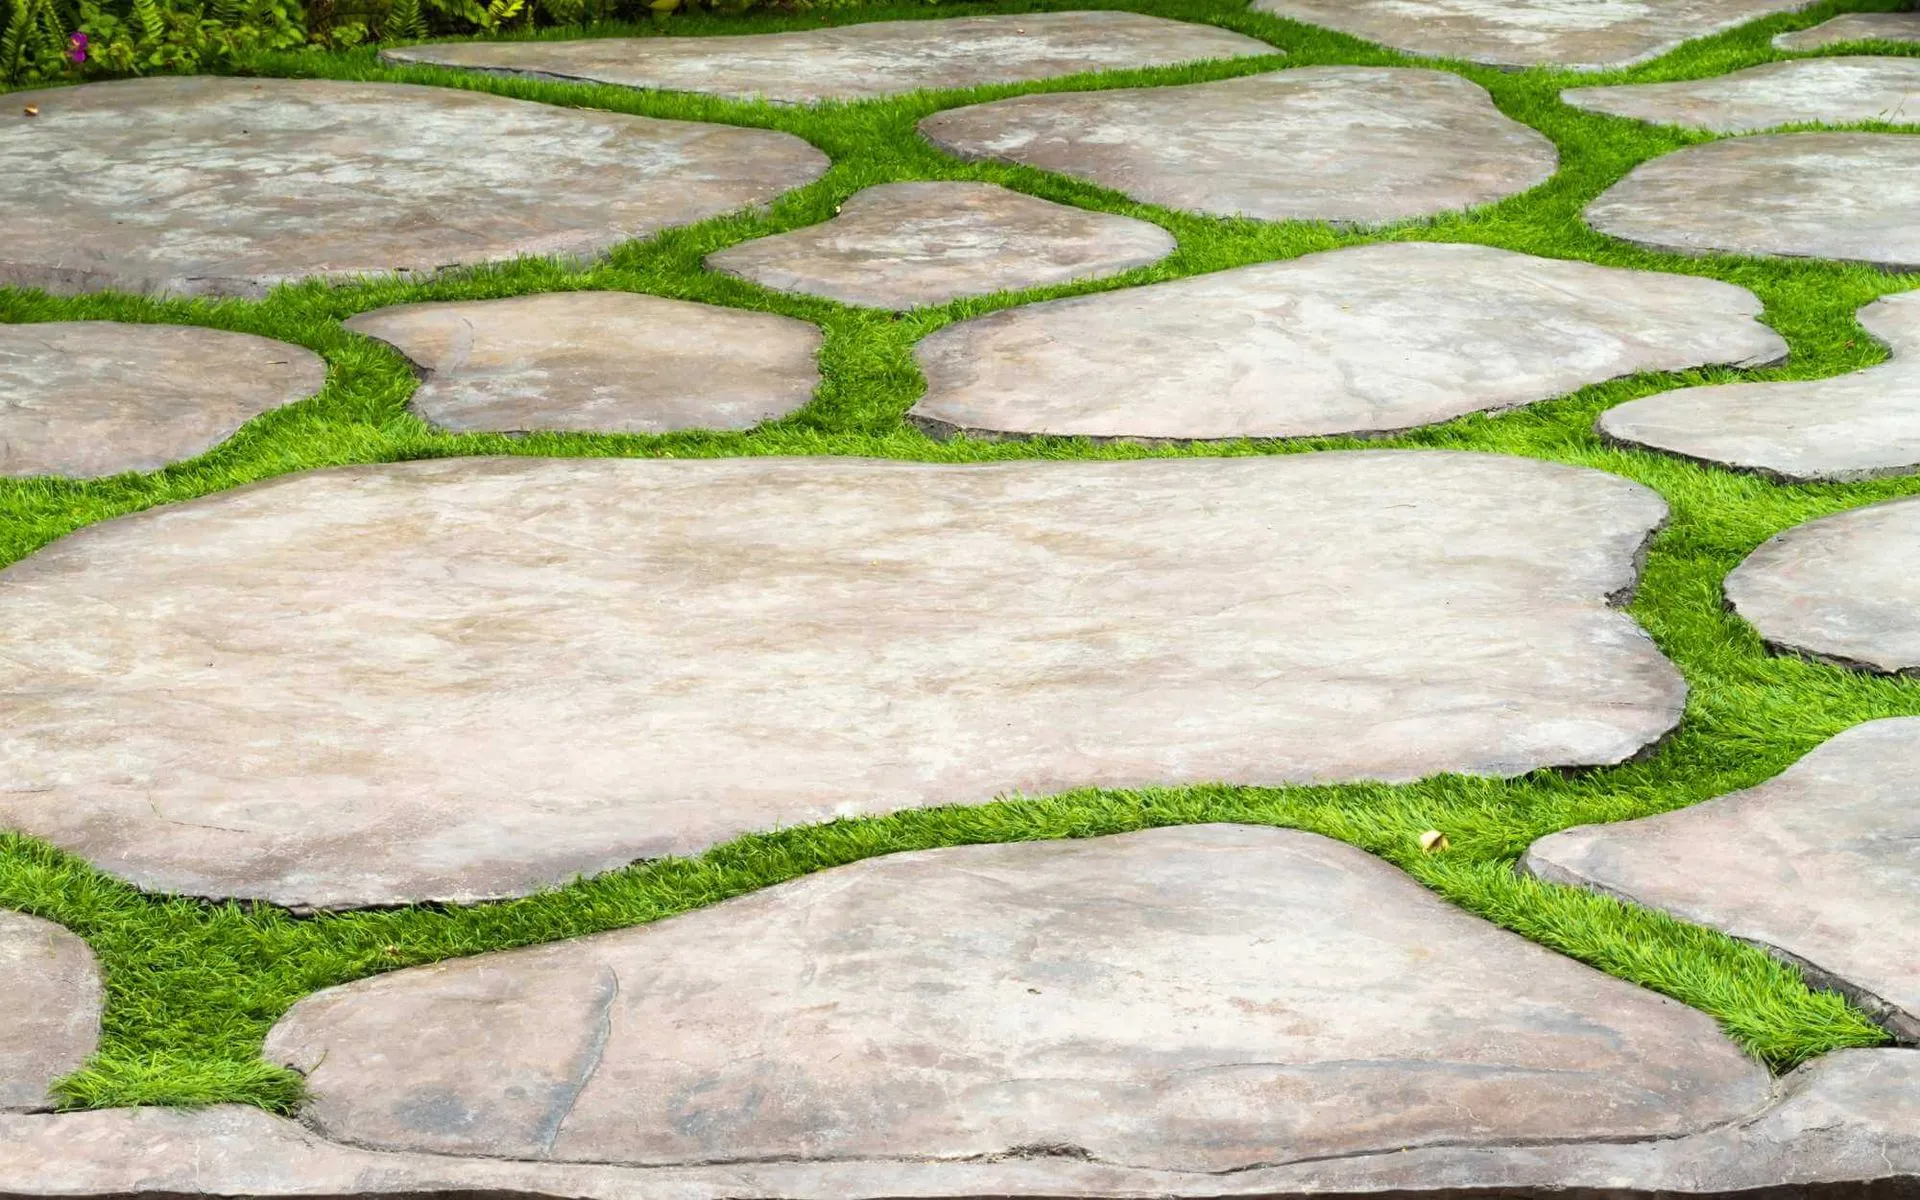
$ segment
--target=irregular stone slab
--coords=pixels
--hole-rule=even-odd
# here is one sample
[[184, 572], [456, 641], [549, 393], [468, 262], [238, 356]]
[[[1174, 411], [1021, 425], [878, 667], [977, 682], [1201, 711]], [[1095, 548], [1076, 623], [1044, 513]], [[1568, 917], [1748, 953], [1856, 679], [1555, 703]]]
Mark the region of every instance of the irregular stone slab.
[[1893, 134], [1843, 133], [1799, 133], [1756, 136], [1695, 145], [1643, 163], [1586, 208], [1585, 218], [1596, 230], [1653, 248], [1684, 253], [1723, 252], [1848, 260], [1899, 270], [1920, 269], [1920, 225], [1911, 218], [1920, 208], [1920, 138]]
[[[625, 240], [772, 200], [823, 175], [830, 162], [817, 149], [786, 133], [541, 105], [455, 89], [338, 81], [174, 77], [102, 83], [12, 95], [0, 131], [0, 282], [70, 292], [115, 288], [144, 292], [255, 296], [286, 280], [399, 272], [422, 273], [525, 255], [594, 256]], [[17, 117], [23, 105], [40, 109], [32, 120]]]
[[1813, 984], [1845, 992], [1909, 1043], [1920, 1039], [1920, 717], [1868, 722], [1826, 741], [1779, 776], [1757, 787], [1657, 817], [1567, 830], [1534, 843], [1522, 867], [1542, 879], [1600, 890], [1754, 942], [1805, 968]]
[[712, 37], [597, 38], [572, 41], [463, 42], [395, 48], [381, 53], [388, 62], [456, 67], [643, 88], [691, 91], [737, 99], [805, 104], [826, 100], [865, 100], [915, 91], [1034, 81], [1086, 72], [1169, 66], [1192, 61], [1281, 54], [1275, 46], [1224, 29], [1125, 12], [1061, 12], [864, 23], [802, 32]]
[[93, 477], [128, 471], [149, 471], [201, 454], [228, 438], [252, 417], [314, 395], [325, 383], [326, 363], [309, 350], [263, 337], [195, 327], [85, 321], [61, 323], [0, 324], [0, 474]]
[[1725, 590], [1729, 605], [1775, 647], [1852, 667], [1892, 673], [1920, 670], [1920, 497], [1909, 497], [1844, 512], [1789, 529], [1763, 544], [1726, 578]]
[[707, 256], [706, 265], [778, 290], [814, 294], [846, 303], [893, 309], [939, 304], [958, 298], [1110, 275], [1159, 261], [1177, 248], [1172, 234], [1150, 222], [1056, 204], [989, 184], [960, 182], [918, 182], [880, 185], [853, 195], [830, 222], [737, 245]]
[[27, 829], [151, 889], [321, 907], [505, 896], [758, 830], [924, 804], [980, 803], [1003, 793], [1231, 780], [1247, 784], [1422, 777], [1442, 770], [1495, 775], [1629, 758], [1680, 720], [1685, 685], [1650, 640], [1606, 599], [1633, 587], [1636, 552], [1666, 512], [1655, 493], [1615, 476], [1509, 456], [1382, 451], [1275, 458], [935, 465], [850, 459], [628, 460], [464, 459], [344, 468], [287, 477], [90, 527], [0, 573], [0, 824]]
[[963, 158], [1010, 161], [1083, 178], [1147, 202], [1212, 215], [1372, 224], [1466, 208], [1520, 193], [1547, 180], [1557, 167], [1557, 153], [1545, 136], [1500, 114], [1482, 88], [1452, 73], [1403, 68], [1311, 67], [1186, 86], [1029, 95], [935, 113], [918, 127], [939, 148]]
[[561, 430], [618, 433], [654, 433], [697, 428], [743, 430], [802, 408], [819, 380], [815, 360], [822, 338], [816, 326], [793, 318], [622, 292], [564, 292], [507, 299], [394, 306], [350, 318], [345, 327], [391, 344], [420, 368], [425, 378], [411, 401], [415, 412], [434, 425], [458, 431]]
[[1750, 365], [1785, 357], [1786, 343], [1755, 320], [1763, 306], [1749, 291], [1714, 281], [1545, 259], [1469, 244], [1382, 243], [1141, 287], [1024, 306], [957, 323], [923, 340], [916, 353], [929, 387], [911, 415], [938, 430], [1182, 439], [1297, 436], [1394, 430], [1539, 401], [1623, 374], [1720, 362]]
[[1621, 405], [1601, 415], [1599, 431], [1617, 440], [1794, 481], [1857, 480], [1920, 469], [1920, 291], [1884, 297], [1859, 311], [1859, 323], [1893, 350], [1893, 360], [1869, 369], [1824, 380], [1735, 384], [1675, 390]]
[[1813, 50], [1848, 42], [1871, 40], [1899, 42], [1920, 42], [1920, 12], [1896, 13], [1853, 13], [1843, 14], [1814, 27], [1779, 35], [1772, 41], [1775, 47], [1788, 50]]
[[52, 1083], [79, 1068], [98, 1044], [103, 987], [91, 953], [82, 940], [56, 924], [15, 912], [0, 910], [0, 993], [6, 1000], [0, 1007], [0, 1112], [23, 1112], [51, 1108], [55, 1102], [50, 1090]]
[[1713, 78], [1678, 82], [1572, 89], [1560, 93], [1565, 102], [1581, 109], [1641, 120], [1727, 133], [1745, 133], [1798, 122], [1847, 123], [1877, 121], [1899, 124], [1920, 123], [1920, 59], [1888, 57], [1828, 57], [1769, 63]]

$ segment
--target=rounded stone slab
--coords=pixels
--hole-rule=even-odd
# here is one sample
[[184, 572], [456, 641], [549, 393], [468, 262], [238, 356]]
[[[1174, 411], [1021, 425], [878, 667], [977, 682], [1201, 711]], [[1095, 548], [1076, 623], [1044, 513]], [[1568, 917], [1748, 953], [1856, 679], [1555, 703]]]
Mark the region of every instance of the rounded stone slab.
[[[109, 287], [141, 292], [255, 296], [294, 278], [434, 271], [525, 255], [588, 257], [631, 238], [769, 201], [822, 175], [829, 165], [826, 155], [786, 133], [555, 107], [453, 89], [376, 83], [199, 77], [143, 79], [13, 94], [0, 128], [0, 283], [78, 292]], [[21, 119], [22, 106], [37, 106], [39, 116]]]
[[1746, 133], [1792, 123], [1813, 122], [1836, 124], [1876, 121], [1898, 124], [1920, 123], [1920, 58], [1872, 57], [1827, 57], [1769, 63], [1714, 78], [1678, 82], [1572, 89], [1560, 93], [1566, 103], [1589, 111], [1724, 133]]
[[1736, 384], [1676, 390], [1623, 404], [1602, 414], [1597, 428], [1611, 439], [1798, 482], [1859, 480], [1920, 469], [1920, 290], [1883, 298], [1859, 311], [1859, 323], [1891, 348], [1893, 360], [1865, 370], [1824, 380]]
[[56, 1103], [49, 1090], [55, 1081], [79, 1068], [93, 1052], [98, 1042], [103, 989], [91, 951], [82, 940], [56, 924], [20, 913], [0, 910], [0, 1043], [0, 1112], [25, 1112], [51, 1108]]
[[1686, 687], [1644, 632], [1607, 601], [1634, 586], [1636, 553], [1667, 512], [1656, 493], [1614, 475], [1523, 459], [1469, 453], [1381, 451], [1263, 458], [943, 465], [832, 458], [723, 460], [462, 459], [344, 468], [292, 476], [88, 527], [0, 573], [0, 822], [55, 842], [148, 889], [326, 907], [507, 896], [756, 831], [862, 813], [1095, 786], [1415, 779], [1441, 771], [1499, 775], [1628, 759], [1678, 723]]
[[262, 337], [196, 327], [92, 322], [0, 324], [0, 475], [57, 475], [82, 478], [155, 469], [208, 451], [259, 414], [312, 396], [325, 384], [326, 364], [310, 350]]
[[1920, 136], [1866, 133], [1792, 133], [1739, 138], [1692, 146], [1643, 163], [1586, 208], [1586, 221], [1601, 232], [1658, 249], [1687, 253], [1719, 252], [1848, 260], [1899, 270], [1920, 269], [1920, 224], [1912, 216], [1920, 207]]
[[1063, 12], [865, 23], [810, 31], [740, 36], [603, 38], [568, 41], [460, 42], [384, 50], [386, 61], [467, 68], [785, 103], [865, 100], [924, 89], [951, 89], [1040, 80], [1086, 72], [1170, 66], [1193, 61], [1281, 54], [1268, 43], [1215, 27], [1124, 12]]
[[849, 304], [895, 309], [941, 304], [957, 298], [1111, 275], [1159, 261], [1177, 248], [1172, 234], [1149, 222], [1057, 204], [986, 183], [916, 182], [880, 185], [854, 194], [834, 218], [824, 224], [737, 245], [707, 256], [706, 265], [777, 290], [818, 295]]
[[1717, 363], [1749, 365], [1786, 356], [1786, 343], [1756, 321], [1762, 303], [1746, 290], [1714, 281], [1546, 259], [1470, 244], [1390, 243], [1344, 249], [1137, 288], [1024, 306], [957, 323], [926, 338], [915, 351], [929, 386], [911, 415], [932, 427], [967, 431], [1177, 439], [1301, 436], [1394, 430], [1539, 401], [1620, 375]]
[[1082, 178], [1150, 203], [1213, 215], [1373, 224], [1467, 208], [1516, 194], [1544, 182], [1557, 168], [1557, 153], [1545, 136], [1500, 114], [1483, 88], [1451, 73], [1406, 68], [1310, 67], [1194, 85], [1029, 95], [935, 113], [920, 122], [920, 131], [939, 148], [963, 158], [1010, 161]]
[[1849, 42], [1872, 40], [1899, 42], [1920, 42], [1920, 12], [1897, 13], [1853, 13], [1843, 14], [1814, 27], [1779, 35], [1772, 41], [1776, 48], [1788, 50], [1813, 50]]
[[424, 377], [411, 402], [415, 412], [434, 425], [458, 431], [655, 433], [687, 429], [745, 430], [806, 405], [819, 379], [814, 360], [822, 340], [818, 327], [792, 318], [623, 292], [558, 292], [500, 300], [403, 305], [362, 314], [344, 322], [347, 328], [391, 344], [419, 368]]
[[1749, 1114], [1770, 1095], [1769, 1079], [1702, 1014], [1574, 963], [1451, 907], [1387, 864], [1345, 844], [1298, 831], [1213, 824], [1081, 840], [954, 848], [869, 859], [660, 923], [576, 941], [407, 970], [321, 992], [298, 1003], [269, 1035], [265, 1056], [307, 1074], [306, 1122], [325, 1136], [367, 1147], [491, 1157], [659, 1165], [882, 1159], [932, 1161], [1050, 1152], [1133, 1169], [1216, 1172], [1433, 1145], [1684, 1135]]
[[1888, 673], [1920, 671], [1920, 496], [1888, 501], [1814, 520], [1780, 533], [1762, 545], [1727, 577], [1725, 589], [1728, 604], [1774, 647], [1847, 666]]

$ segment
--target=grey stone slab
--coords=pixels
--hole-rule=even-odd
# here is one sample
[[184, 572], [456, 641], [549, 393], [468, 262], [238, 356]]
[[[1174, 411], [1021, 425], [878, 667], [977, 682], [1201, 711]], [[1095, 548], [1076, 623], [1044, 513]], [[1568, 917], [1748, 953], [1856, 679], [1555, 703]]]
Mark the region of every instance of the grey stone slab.
[[1904, 124], [1920, 123], [1920, 58], [1876, 57], [1827, 57], [1769, 63], [1713, 78], [1676, 82], [1573, 89], [1561, 93], [1564, 102], [1589, 111], [1724, 133], [1746, 133], [1794, 123], [1843, 124], [1870, 121]]
[[911, 414], [930, 427], [973, 431], [1173, 439], [1298, 436], [1389, 431], [1539, 401], [1620, 375], [1717, 363], [1753, 364], [1785, 357], [1786, 343], [1756, 320], [1763, 306], [1749, 291], [1714, 281], [1540, 258], [1469, 244], [1386, 243], [1350, 248], [1163, 283], [1004, 310], [947, 327], [924, 340], [916, 352], [929, 386]]
[[822, 338], [816, 326], [792, 318], [624, 292], [566, 292], [493, 300], [402, 305], [357, 315], [345, 327], [389, 343], [414, 363], [424, 376], [411, 405], [424, 420], [451, 430], [517, 432], [551, 430], [621, 433], [654, 433], [698, 428], [740, 430], [789, 414], [806, 404], [819, 380], [815, 360]]
[[1909, 497], [1843, 512], [1789, 529], [1766, 542], [1729, 574], [1725, 587], [1728, 603], [1773, 646], [1844, 665], [1890, 673], [1920, 671], [1920, 497]]
[[1150, 222], [1052, 203], [990, 184], [961, 182], [917, 182], [880, 185], [854, 194], [830, 222], [737, 245], [707, 256], [706, 265], [778, 290], [819, 295], [845, 303], [892, 309], [941, 304], [957, 298], [1110, 275], [1159, 261], [1177, 248], [1172, 234]]
[[344, 468], [292, 476], [86, 528], [0, 573], [0, 822], [51, 840], [147, 888], [317, 907], [509, 896], [661, 854], [694, 852], [742, 833], [863, 813], [1089, 786], [1412, 779], [1443, 771], [1508, 776], [1544, 766], [1613, 763], [1634, 755], [1680, 720], [1685, 684], [1633, 621], [1608, 603], [1634, 586], [1636, 553], [1667, 511], [1652, 491], [1606, 473], [1493, 454], [1380, 451], [1263, 458], [937, 465], [837, 458], [692, 460], [464, 459]]
[[388, 62], [456, 67], [785, 103], [866, 100], [914, 91], [1026, 82], [1087, 72], [1169, 66], [1193, 61], [1281, 54], [1275, 46], [1224, 29], [1125, 12], [1041, 13], [865, 23], [807, 31], [739, 36], [599, 38], [570, 41], [465, 42], [397, 48], [382, 52]]
[[1807, 0], [1257, 0], [1254, 9], [1344, 32], [1414, 54], [1456, 58], [1503, 67], [1554, 66], [1593, 70], [1624, 66], [1657, 57], [1687, 41], [1721, 32], [1752, 20], [1806, 6]]
[[1876, 40], [1896, 42], [1920, 42], [1920, 12], [1899, 12], [1895, 13], [1846, 13], [1810, 28], [1779, 35], [1772, 42], [1778, 48], [1788, 50], [1813, 50], [1849, 42]]
[[1604, 413], [1597, 424], [1602, 433], [1617, 440], [1792, 481], [1852, 481], [1920, 469], [1920, 290], [1883, 298], [1862, 309], [1857, 318], [1866, 329], [1889, 346], [1893, 359], [1876, 367], [1823, 380], [1734, 384], [1675, 390], [1623, 404]]
[[256, 296], [287, 280], [401, 272], [418, 274], [525, 255], [592, 257], [625, 240], [768, 201], [825, 173], [827, 156], [787, 133], [547, 106], [456, 89], [339, 81], [179, 77], [128, 80], [11, 95], [0, 125], [0, 282], [71, 292], [113, 288], [144, 292]]
[[0, 474], [87, 477], [157, 469], [212, 449], [257, 415], [316, 394], [325, 383], [326, 363], [309, 350], [262, 337], [203, 328], [94, 322], [0, 324]]
[[1866, 133], [1793, 133], [1745, 137], [1692, 146], [1643, 163], [1586, 208], [1586, 221], [1601, 232], [1658, 249], [1687, 253], [1727, 252], [1736, 254], [1823, 258], [1860, 262], [1895, 270], [1920, 270], [1920, 225], [1912, 216], [1920, 207], [1920, 136]]
[[1500, 114], [1483, 88], [1456, 75], [1419, 68], [1309, 67], [1185, 86], [1028, 95], [935, 113], [919, 123], [922, 133], [939, 148], [963, 158], [1004, 160], [1080, 177], [1154, 204], [1219, 216], [1315, 220], [1364, 225], [1447, 212], [1499, 200], [1544, 182], [1557, 168], [1557, 153], [1545, 136]]
[[102, 983], [91, 952], [82, 940], [56, 924], [20, 913], [0, 910], [0, 1043], [0, 1113], [34, 1111], [53, 1107], [50, 1085], [80, 1067], [98, 1044], [102, 1006]]
[[1907, 1042], [1920, 1041], [1920, 717], [1868, 722], [1833, 737], [1765, 784], [1668, 814], [1607, 825], [1576, 828], [1541, 839], [1529, 849], [1522, 866], [1538, 878], [1600, 890], [1754, 942], [1803, 967], [1815, 985], [1843, 990]]

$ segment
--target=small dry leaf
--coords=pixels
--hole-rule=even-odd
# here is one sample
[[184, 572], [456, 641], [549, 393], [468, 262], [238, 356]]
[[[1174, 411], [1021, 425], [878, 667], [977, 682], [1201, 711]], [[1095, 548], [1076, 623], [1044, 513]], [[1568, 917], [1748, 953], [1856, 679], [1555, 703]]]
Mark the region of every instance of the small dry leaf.
[[1449, 842], [1445, 835], [1437, 830], [1429, 830], [1420, 835], [1419, 844], [1424, 853], [1432, 853], [1449, 849]]
[[25, 117], [37, 117], [40, 111], [37, 105], [29, 104], [22, 109]]

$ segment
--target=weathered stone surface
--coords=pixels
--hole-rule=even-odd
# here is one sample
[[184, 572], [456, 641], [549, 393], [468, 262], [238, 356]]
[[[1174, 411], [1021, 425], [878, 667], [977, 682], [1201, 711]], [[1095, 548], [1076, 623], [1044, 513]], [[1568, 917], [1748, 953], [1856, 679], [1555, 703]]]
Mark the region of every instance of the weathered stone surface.
[[425, 420], [449, 429], [518, 432], [537, 430], [650, 433], [699, 428], [741, 430], [790, 413], [806, 404], [819, 378], [814, 359], [822, 339], [816, 326], [786, 317], [622, 292], [564, 292], [495, 300], [404, 305], [362, 314], [344, 322], [348, 328], [392, 344], [422, 370], [424, 377], [411, 405]]
[[1187, 439], [1294, 436], [1393, 430], [1546, 399], [1618, 375], [1720, 362], [1750, 364], [1784, 357], [1786, 343], [1756, 321], [1762, 305], [1749, 291], [1718, 282], [1535, 257], [1469, 244], [1389, 243], [1352, 248], [1137, 288], [1018, 307], [952, 325], [927, 338], [916, 351], [929, 386], [912, 415], [930, 425], [980, 431]]
[[1736, 384], [1675, 390], [1609, 409], [1598, 421], [1601, 432], [1618, 440], [1795, 481], [1862, 479], [1920, 469], [1920, 291], [1886, 297], [1860, 310], [1859, 323], [1892, 349], [1891, 361], [1866, 370], [1822, 380]]
[[1773, 40], [1777, 48], [1789, 50], [1812, 50], [1848, 42], [1871, 40], [1902, 42], [1920, 42], [1920, 12], [1898, 13], [1853, 13], [1843, 14], [1813, 27], [1780, 35]]
[[0, 910], [0, 1043], [0, 1112], [32, 1111], [51, 1107], [54, 1101], [48, 1090], [55, 1081], [79, 1068], [97, 1045], [102, 1001], [101, 982], [91, 953], [83, 941], [58, 925], [19, 913]]
[[1562, 100], [1578, 108], [1624, 117], [1726, 133], [1745, 133], [1803, 121], [1841, 124], [1867, 121], [1920, 124], [1920, 58], [1872, 57], [1829, 57], [1768, 63], [1711, 79], [1564, 90]]
[[90, 322], [0, 324], [0, 474], [86, 477], [153, 469], [206, 452], [260, 413], [309, 397], [325, 384], [326, 364], [310, 350], [262, 337], [196, 327]]
[[779, 290], [815, 294], [850, 304], [896, 309], [945, 303], [956, 298], [1114, 274], [1161, 260], [1177, 247], [1172, 234], [1149, 222], [1052, 203], [990, 184], [961, 182], [916, 182], [881, 185], [856, 193], [828, 223], [737, 245], [707, 256], [706, 265]]
[[1605, 600], [1633, 586], [1635, 553], [1666, 512], [1654, 492], [1608, 474], [1501, 455], [1380, 451], [1243, 459], [933, 465], [849, 459], [629, 460], [460, 459], [338, 469], [283, 478], [87, 528], [0, 573], [0, 821], [49, 839], [149, 888], [327, 906], [508, 895], [757, 830], [859, 813], [1095, 785], [1415, 778], [1443, 770], [1508, 776], [1549, 764], [1606, 764], [1631, 756], [1678, 722], [1685, 685], [1644, 634]]
[[1725, 587], [1728, 603], [1773, 646], [1850, 666], [1891, 673], [1920, 670], [1920, 496], [1880, 503], [1815, 520], [1785, 531], [1762, 545], [1728, 576]]
[[1502, 199], [1542, 183], [1557, 169], [1557, 154], [1547, 138], [1499, 113], [1484, 90], [1457, 75], [1416, 68], [1311, 67], [1186, 86], [1029, 95], [932, 114], [920, 123], [921, 132], [940, 148], [964, 158], [1005, 160], [1081, 177], [1150, 203], [1215, 215], [1368, 224], [1439, 213]]
[[1124, 12], [1062, 12], [865, 23], [808, 31], [744, 36], [603, 38], [568, 41], [447, 43], [384, 50], [387, 61], [459, 67], [788, 103], [869, 99], [924, 89], [950, 89], [1039, 80], [1086, 72], [1168, 66], [1191, 61], [1281, 54], [1275, 46], [1220, 28]]
[[1855, 727], [1822, 744], [1780, 775], [1757, 787], [1668, 814], [1608, 825], [1581, 827], [1543, 838], [1531, 847], [1522, 865], [1540, 878], [1600, 890], [1757, 943], [1805, 967], [1815, 984], [1848, 993], [1908, 1042], [1920, 1040], [1920, 718], [1879, 720]]
[[278, 282], [304, 277], [433, 271], [522, 255], [592, 256], [630, 238], [768, 201], [825, 173], [829, 160], [806, 142], [785, 133], [548, 106], [453, 89], [336, 81], [175, 77], [131, 80], [11, 95], [0, 128], [0, 282], [75, 292], [103, 288], [196, 294], [259, 295]]
[[1601, 232], [1655, 248], [1686, 253], [1724, 252], [1849, 260], [1900, 270], [1920, 269], [1920, 224], [1912, 216], [1920, 207], [1920, 137], [1862, 133], [1797, 133], [1756, 136], [1695, 145], [1642, 164], [1586, 208], [1586, 221]]
[[1717, 33], [1758, 18], [1804, 6], [1807, 0], [1257, 0], [1254, 9], [1352, 34], [1411, 53], [1456, 58], [1497, 66], [1521, 67], [1545, 64], [1580, 69], [1618, 67], [1655, 58], [1685, 41]]

